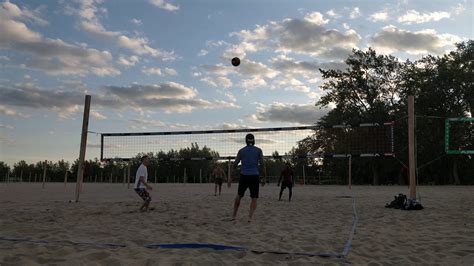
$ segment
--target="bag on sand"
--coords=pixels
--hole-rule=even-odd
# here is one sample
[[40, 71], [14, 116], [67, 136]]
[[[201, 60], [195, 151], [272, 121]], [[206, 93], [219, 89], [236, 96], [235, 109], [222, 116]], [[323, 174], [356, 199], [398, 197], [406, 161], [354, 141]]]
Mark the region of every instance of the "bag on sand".
[[394, 200], [391, 202], [386, 204], [385, 207], [388, 208], [392, 208], [404, 210], [421, 210], [424, 208], [423, 207], [420, 203], [415, 200], [413, 200], [407, 199], [406, 195], [405, 195], [401, 193], [397, 196], [394, 196]]

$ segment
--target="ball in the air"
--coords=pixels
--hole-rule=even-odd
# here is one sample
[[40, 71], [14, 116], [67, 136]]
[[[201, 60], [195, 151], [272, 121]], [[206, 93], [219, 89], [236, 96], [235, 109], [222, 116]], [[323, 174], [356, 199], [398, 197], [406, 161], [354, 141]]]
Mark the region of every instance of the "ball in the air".
[[237, 67], [238, 65], [239, 67], [240, 61], [241, 60], [237, 57], [233, 57], [235, 58], [232, 58], [231, 62], [233, 66]]

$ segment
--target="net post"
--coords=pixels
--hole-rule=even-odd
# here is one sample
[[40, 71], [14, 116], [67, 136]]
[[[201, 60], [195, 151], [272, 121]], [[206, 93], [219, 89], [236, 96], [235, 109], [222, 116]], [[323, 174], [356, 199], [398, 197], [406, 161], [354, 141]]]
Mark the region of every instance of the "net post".
[[414, 96], [409, 94], [408, 99], [408, 135], [409, 155], [408, 153], [409, 161], [409, 196], [412, 200], [416, 199], [416, 175], [415, 171], [416, 167], [415, 152], [415, 123], [414, 100]]
[[445, 152], [448, 153], [449, 149], [449, 132], [450, 126], [449, 119], [445, 119]]
[[199, 178], [201, 184], [202, 182], [202, 168], [200, 168], [199, 174]]
[[352, 181], [352, 155], [349, 155], [348, 160], [348, 178], [349, 188], [351, 191]]
[[47, 160], [45, 160], [44, 164], [43, 179], [42, 187], [44, 190], [45, 186], [46, 177], [47, 167]]
[[229, 182], [227, 183], [232, 182], [231, 175], [231, 159], [229, 159], [228, 162], [228, 173], [227, 178], [228, 176], [227, 180]]
[[103, 158], [104, 144], [104, 136], [105, 135], [101, 134], [101, 140], [100, 155], [100, 159], [102, 162]]
[[75, 201], [78, 202], [82, 186], [83, 177], [84, 171], [84, 162], [86, 150], [87, 142], [87, 133], [88, 129], [89, 117], [91, 97], [90, 95], [86, 95], [85, 97], [85, 101], [83, 118], [82, 129], [80, 149], [78, 169], [76, 184], [76, 186]]

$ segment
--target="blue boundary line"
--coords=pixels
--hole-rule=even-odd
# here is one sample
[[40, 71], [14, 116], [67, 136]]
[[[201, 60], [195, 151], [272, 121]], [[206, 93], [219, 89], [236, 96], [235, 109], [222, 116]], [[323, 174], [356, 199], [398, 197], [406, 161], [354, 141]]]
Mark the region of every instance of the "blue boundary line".
[[[268, 253], [270, 254], [289, 255], [315, 257], [331, 257], [343, 259], [347, 262], [347, 258], [352, 246], [352, 241], [354, 237], [359, 219], [356, 209], [356, 203], [354, 195], [351, 195], [352, 201], [353, 215], [351, 231], [349, 237], [344, 246], [342, 253], [313, 253], [291, 252], [278, 251], [264, 250], [265, 251], [250, 249], [245, 247], [225, 245], [213, 244], [192, 243], [164, 244], [149, 244], [142, 246], [151, 249], [211, 249], [217, 251], [233, 250], [238, 251], [247, 251], [258, 254]], [[120, 248], [127, 247], [127, 244], [107, 243], [85, 242], [80, 242], [65, 240], [54, 241], [40, 240], [34, 240], [30, 238], [20, 238], [0, 236], [0, 240], [6, 241], [21, 242], [40, 244], [65, 244], [112, 248]]]

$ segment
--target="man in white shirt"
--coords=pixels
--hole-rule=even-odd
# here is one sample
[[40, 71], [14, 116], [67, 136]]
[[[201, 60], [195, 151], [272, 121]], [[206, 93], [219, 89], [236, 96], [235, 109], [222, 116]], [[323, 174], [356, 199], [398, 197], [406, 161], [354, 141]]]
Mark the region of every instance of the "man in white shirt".
[[149, 157], [146, 155], [141, 158], [141, 164], [137, 170], [135, 180], [134, 189], [137, 194], [145, 201], [139, 210], [143, 212], [148, 210], [149, 205], [151, 201], [151, 198], [145, 187], [150, 190], [152, 190], [152, 187], [147, 183], [148, 175], [147, 171], [147, 167], [149, 164]]

